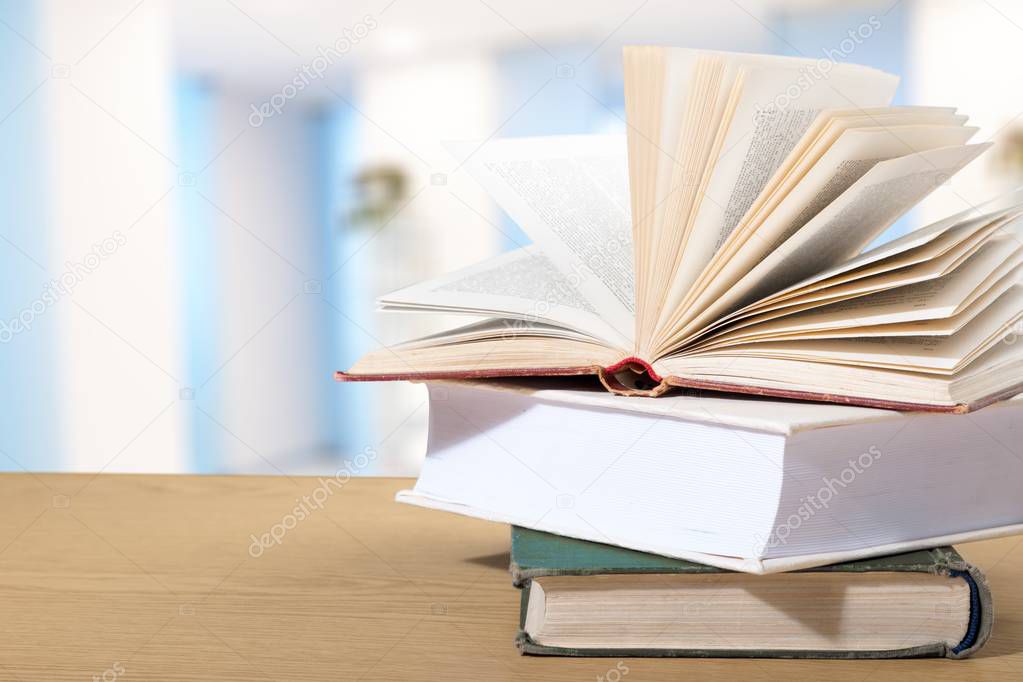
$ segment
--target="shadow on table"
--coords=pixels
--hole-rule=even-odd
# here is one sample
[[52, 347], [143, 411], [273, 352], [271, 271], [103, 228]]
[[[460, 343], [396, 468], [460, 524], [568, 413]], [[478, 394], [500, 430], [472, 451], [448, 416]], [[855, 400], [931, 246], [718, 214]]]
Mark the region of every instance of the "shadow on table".
[[480, 566], [491, 568], [499, 569], [503, 571], [508, 571], [510, 564], [510, 554], [506, 552], [496, 554], [467, 558], [466, 560], [470, 563]]

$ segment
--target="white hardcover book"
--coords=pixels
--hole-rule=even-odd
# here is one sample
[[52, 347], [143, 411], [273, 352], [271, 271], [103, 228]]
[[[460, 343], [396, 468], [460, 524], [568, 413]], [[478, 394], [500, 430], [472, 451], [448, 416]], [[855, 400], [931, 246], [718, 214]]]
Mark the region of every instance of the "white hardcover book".
[[477, 381], [430, 383], [430, 431], [427, 457], [415, 489], [398, 493], [398, 501], [752, 573], [770, 573], [1023, 532], [1023, 446], [1018, 436], [1023, 400], [1012, 399], [969, 414], [906, 413], [841, 405], [686, 395], [651, 398], [622, 397], [591, 388], [545, 388], [535, 383]]

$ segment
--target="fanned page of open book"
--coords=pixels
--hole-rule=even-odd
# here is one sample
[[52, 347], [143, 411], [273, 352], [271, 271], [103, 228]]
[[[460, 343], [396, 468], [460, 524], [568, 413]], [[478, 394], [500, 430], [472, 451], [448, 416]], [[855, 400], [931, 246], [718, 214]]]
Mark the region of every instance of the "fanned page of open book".
[[366, 355], [353, 369], [361, 372], [411, 376], [449, 372], [514, 374], [517, 367], [553, 371], [569, 367], [571, 374], [611, 365], [632, 354], [635, 304], [632, 231], [625, 137], [617, 134], [492, 140], [483, 145], [472, 143], [449, 143], [449, 149], [532, 240], [532, 244], [450, 274], [387, 294], [378, 300], [381, 311], [458, 313], [493, 318]]
[[[1019, 323], [1021, 263], [1023, 191], [1004, 196], [861, 254], [893, 222], [991, 145], [968, 143], [976, 130], [952, 107], [888, 106], [898, 79], [870, 68], [836, 63], [824, 74], [815, 60], [638, 46], [624, 50], [627, 134], [510, 139], [450, 145], [453, 154], [531, 239], [533, 244], [474, 266], [381, 297], [382, 311], [463, 313], [474, 317], [471, 324], [369, 354], [341, 379], [378, 379], [591, 373], [614, 365], [613, 390], [659, 393], [673, 385], [886, 405], [959, 409], [1014, 390], [1012, 377], [1023, 371], [1023, 345], [998, 344]], [[638, 357], [659, 387], [639, 381]]]
[[[592, 316], [580, 330], [627, 352], [634, 346], [635, 278], [625, 139], [615, 135], [595, 135], [493, 140], [482, 146], [454, 143], [448, 145], [456, 158], [468, 158], [466, 168], [532, 240], [537, 252], [541, 253], [557, 277], [552, 281], [548, 277], [526, 290], [513, 285], [489, 290], [486, 296], [509, 296], [519, 300], [512, 311], [524, 305], [533, 317], [555, 316], [565, 323], [571, 300], [583, 303]], [[500, 301], [491, 301], [500, 311]], [[569, 298], [559, 292], [570, 292]]]
[[727, 313], [813, 275], [823, 267], [830, 267], [854, 257], [899, 217], [985, 149], [987, 144], [943, 147], [877, 162], [854, 182], [848, 183], [849, 174], [856, 173], [836, 166], [826, 179], [802, 183], [801, 189], [808, 190], [796, 206], [805, 206], [828, 192], [828, 186], [848, 184], [847, 188], [836, 196], [824, 196], [822, 209], [804, 224], [782, 215], [782, 228], [758, 230], [757, 236], [728, 263], [702, 293], [694, 297], [693, 308], [702, 312], [689, 314], [690, 321], [674, 332], [675, 339], [687, 340], [687, 333], [693, 333]]
[[[776, 293], [720, 319], [707, 329], [711, 337], [829, 304], [850, 301], [858, 297], [885, 291], [898, 295], [899, 287], [910, 287], [948, 274], [961, 264], [997, 232], [1011, 230], [1013, 213], [993, 220], [1004, 212], [1005, 206], [986, 205], [984, 209], [995, 209], [991, 214], [972, 218], [968, 217], [981, 209], [973, 209], [910, 233], [870, 251], [837, 267], [818, 274], [798, 284]], [[1005, 198], [1018, 201], [1023, 199], [1023, 193]]]
[[[869, 68], [852, 65], [834, 65], [825, 78], [813, 76], [812, 60], [749, 54], [706, 52], [672, 48], [627, 47], [624, 54], [632, 199], [636, 225], [638, 312], [637, 326], [638, 356], [653, 356], [652, 340], [660, 319], [679, 305], [739, 219], [744, 215], [769, 180], [823, 110], [852, 106], [859, 108], [887, 106], [894, 94], [898, 78]], [[700, 97], [699, 87], [709, 72], [719, 73], [713, 95]], [[688, 116], [672, 117], [670, 108], [688, 99]], [[645, 73], [663, 71], [661, 82], [645, 83]], [[709, 147], [714, 153], [708, 156], [687, 154], [687, 149]], [[714, 108], [715, 114], [708, 117], [700, 108]], [[688, 202], [674, 200], [686, 194]]]
[[628, 349], [633, 345], [628, 325], [621, 332], [605, 319], [593, 299], [609, 298], [604, 290], [584, 293], [581, 286], [581, 277], [558, 268], [554, 261], [536, 246], [527, 246], [430, 281], [419, 283], [381, 297], [378, 302], [381, 310], [393, 312], [408, 311], [441, 311], [503, 318], [504, 329], [510, 332], [527, 330], [544, 326], [553, 334], [559, 333], [599, 340], [617, 348]]

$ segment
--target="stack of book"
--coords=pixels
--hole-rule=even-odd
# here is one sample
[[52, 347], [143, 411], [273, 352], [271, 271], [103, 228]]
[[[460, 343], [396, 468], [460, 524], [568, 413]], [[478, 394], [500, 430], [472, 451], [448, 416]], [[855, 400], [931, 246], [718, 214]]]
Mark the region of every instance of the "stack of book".
[[1014, 343], [1023, 312], [1023, 191], [1012, 192], [895, 239], [878, 239], [895, 221], [989, 146], [967, 143], [975, 130], [951, 107], [889, 107], [898, 79], [867, 67], [767, 56], [637, 46], [625, 50], [627, 135], [494, 140], [483, 145], [451, 145], [461, 161], [532, 238], [533, 245], [382, 298], [383, 310], [473, 315], [471, 323], [369, 354], [337, 379], [350, 381], [411, 379], [428, 382], [431, 414], [428, 454], [417, 484], [398, 501], [512, 524], [512, 574], [523, 595], [518, 645], [524, 653], [572, 655], [885, 657], [972, 654], [987, 640], [992, 624], [991, 598], [983, 577], [951, 545], [1023, 531], [1021, 454], [1015, 427], [1023, 414], [1023, 344]]

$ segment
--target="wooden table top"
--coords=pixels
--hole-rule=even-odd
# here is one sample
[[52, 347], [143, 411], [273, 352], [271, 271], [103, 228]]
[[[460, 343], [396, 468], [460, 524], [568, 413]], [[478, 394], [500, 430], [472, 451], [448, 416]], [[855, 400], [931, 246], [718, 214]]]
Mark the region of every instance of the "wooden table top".
[[314, 478], [0, 474], [0, 680], [467, 680], [557, 680], [764, 679], [878, 680], [920, 673], [934, 680], [1023, 678], [1023, 540], [1008, 538], [961, 546], [962, 553], [988, 573], [996, 603], [993, 638], [977, 657], [966, 660], [841, 661], [625, 659], [626, 675], [607, 674], [619, 660], [521, 657], [513, 647], [519, 598], [507, 574], [509, 534], [506, 526], [395, 504], [392, 495], [413, 482], [405, 479], [353, 479], [341, 485]]

